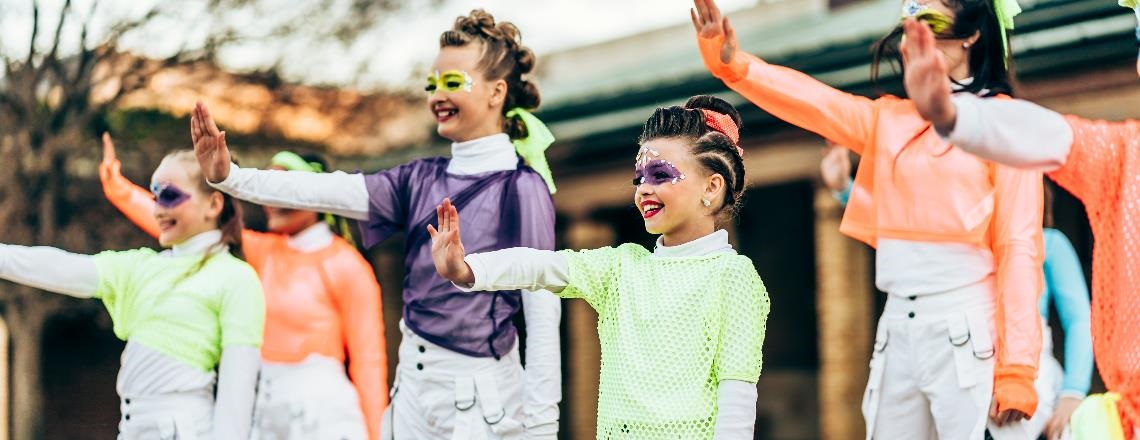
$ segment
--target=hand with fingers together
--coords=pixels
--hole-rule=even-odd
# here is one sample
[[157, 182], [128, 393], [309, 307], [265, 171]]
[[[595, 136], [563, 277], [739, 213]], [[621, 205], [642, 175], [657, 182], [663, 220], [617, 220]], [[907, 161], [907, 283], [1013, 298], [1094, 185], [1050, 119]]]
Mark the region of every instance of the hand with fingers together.
[[937, 131], [945, 135], [951, 132], [955, 125], [957, 115], [956, 108], [951, 100], [951, 86], [947, 65], [942, 53], [936, 48], [934, 35], [928, 26], [913, 19], [909, 19], [904, 23], [905, 37], [900, 47], [905, 67], [904, 82], [908, 96], [914, 103], [922, 118], [932, 122]]
[[471, 269], [465, 261], [466, 254], [460, 237], [459, 218], [457, 210], [449, 199], [445, 199], [441, 205], [437, 206], [438, 230], [430, 224], [427, 227], [432, 242], [431, 247], [433, 261], [439, 274], [443, 277], [459, 285], [470, 285], [475, 282], [474, 275]]
[[823, 157], [820, 164], [821, 177], [825, 185], [831, 190], [837, 192], [842, 192], [847, 190], [850, 183], [851, 160], [847, 149], [830, 141], [827, 141], [828, 146], [823, 149]]
[[109, 180], [112, 176], [116, 176], [120, 174], [120, 169], [121, 165], [117, 158], [114, 144], [111, 137], [107, 131], [102, 134], [103, 156], [102, 165], [99, 170], [102, 181]]
[[191, 120], [191, 134], [195, 152], [204, 176], [210, 183], [217, 183], [227, 179], [231, 163], [231, 157], [225, 139], [225, 132], [219, 130], [205, 105], [200, 100], [192, 111]]
[[720, 56], [721, 63], [729, 64], [735, 55], [738, 45], [737, 39], [734, 28], [730, 24], [728, 18], [723, 16], [714, 0], [694, 0], [694, 6], [691, 10], [691, 18], [699, 37], [703, 39], [716, 39], [723, 38]]

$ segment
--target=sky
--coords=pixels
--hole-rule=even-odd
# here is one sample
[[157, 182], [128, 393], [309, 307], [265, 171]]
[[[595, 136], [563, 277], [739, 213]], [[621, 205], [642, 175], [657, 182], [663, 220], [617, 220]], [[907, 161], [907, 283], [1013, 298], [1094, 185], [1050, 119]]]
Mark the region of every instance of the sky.
[[[521, 30], [524, 42], [538, 53], [541, 64], [541, 54], [608, 40], [689, 21], [690, 0], [451, 0], [436, 8], [427, 7], [424, 0], [409, 0], [406, 8], [389, 15], [346, 47], [329, 43], [315, 44], [302, 32], [272, 42], [233, 47], [222, 52], [221, 61], [225, 67], [236, 70], [253, 69], [277, 62], [287, 79], [306, 83], [356, 86], [363, 89], [413, 88], [438, 49], [438, 34], [450, 27], [456, 17], [481, 7], [495, 15], [496, 19], [513, 21]], [[183, 46], [200, 45], [211, 28], [219, 23], [203, 18], [203, 2], [199, 0], [162, 0], [172, 13], [123, 41], [123, 47], [152, 56], [164, 56]], [[234, 12], [221, 19], [253, 35], [263, 32], [266, 22], [302, 18], [316, 28], [329, 20], [336, 20], [341, 7], [353, 0], [326, 0], [329, 5], [323, 17], [297, 17], [311, 8], [298, 7], [299, 0], [258, 0], [255, 7]], [[0, 51], [8, 55], [25, 56], [31, 33], [31, 8], [29, 0], [0, 0]], [[105, 0], [92, 12], [92, 0], [73, 0], [76, 17], [94, 16], [93, 35], [104, 35], [110, 24], [123, 17], [140, 17], [158, 0]], [[38, 0], [42, 4], [41, 29], [53, 29], [55, 13], [64, 0]], [[747, 7], [764, 0], [718, 0], [726, 12]], [[64, 51], [78, 47], [78, 28], [66, 33], [77, 37], [63, 41]], [[41, 35], [38, 44], [47, 44], [46, 35]]]

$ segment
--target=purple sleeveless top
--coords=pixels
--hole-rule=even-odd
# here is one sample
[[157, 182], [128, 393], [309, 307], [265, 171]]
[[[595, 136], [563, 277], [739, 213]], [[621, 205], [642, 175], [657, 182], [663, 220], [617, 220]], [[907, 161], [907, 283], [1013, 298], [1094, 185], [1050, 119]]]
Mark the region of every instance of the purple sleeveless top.
[[461, 292], [449, 281], [439, 276], [432, 261], [430, 238], [426, 230], [428, 224], [437, 225], [436, 206], [449, 196], [460, 212], [462, 236], [467, 253], [478, 253], [519, 246], [548, 250], [554, 247], [554, 210], [551, 196], [542, 178], [530, 168], [520, 164], [516, 170], [466, 175], [453, 175], [446, 172], [450, 159], [439, 157], [418, 160], [364, 177], [370, 198], [369, 219], [361, 225], [364, 245], [370, 247], [401, 231], [406, 233], [406, 274], [403, 285], [403, 320], [418, 335], [433, 343], [469, 356], [498, 358], [513, 347], [518, 333], [510, 319], [521, 309], [521, 294], [517, 291], [474, 293]]

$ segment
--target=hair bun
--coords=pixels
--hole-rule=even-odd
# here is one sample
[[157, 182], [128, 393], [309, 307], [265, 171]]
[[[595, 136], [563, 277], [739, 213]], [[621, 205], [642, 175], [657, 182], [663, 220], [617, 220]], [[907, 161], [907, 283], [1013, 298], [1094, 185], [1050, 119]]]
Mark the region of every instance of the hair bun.
[[706, 95], [699, 95], [690, 98], [683, 107], [692, 110], [709, 110], [729, 116], [738, 128], [742, 125], [742, 119], [738, 110], [733, 105], [722, 99], [714, 96]]

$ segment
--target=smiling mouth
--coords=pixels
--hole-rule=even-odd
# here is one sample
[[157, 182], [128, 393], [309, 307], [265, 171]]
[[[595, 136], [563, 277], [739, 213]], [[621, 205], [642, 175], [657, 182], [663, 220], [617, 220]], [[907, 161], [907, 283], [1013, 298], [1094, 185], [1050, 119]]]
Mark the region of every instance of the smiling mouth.
[[436, 115], [437, 122], [442, 123], [452, 119], [459, 113], [459, 110], [455, 108], [438, 107], [433, 110], [435, 117]]
[[643, 218], [646, 219], [650, 218], [658, 214], [664, 207], [664, 205], [656, 202], [647, 202], [642, 203], [641, 207], [642, 207]]
[[169, 219], [158, 220], [158, 224], [160, 231], [167, 231], [173, 228], [177, 225], [177, 220]]

